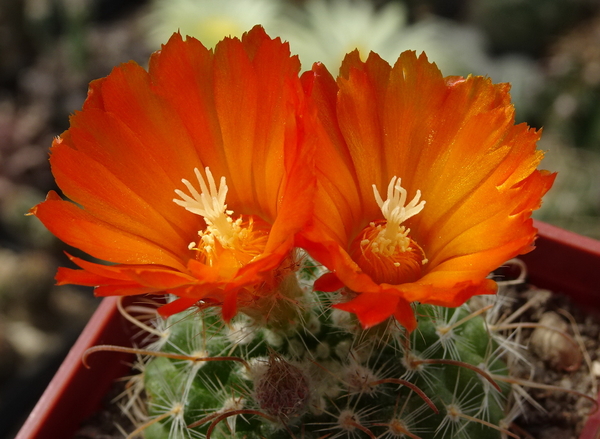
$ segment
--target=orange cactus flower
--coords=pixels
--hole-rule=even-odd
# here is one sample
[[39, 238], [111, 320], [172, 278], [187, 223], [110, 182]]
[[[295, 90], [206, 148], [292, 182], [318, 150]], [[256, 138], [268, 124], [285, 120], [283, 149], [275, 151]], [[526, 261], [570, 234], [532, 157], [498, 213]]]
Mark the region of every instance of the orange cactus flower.
[[57, 184], [70, 202], [53, 192], [31, 211], [49, 230], [66, 243], [110, 264], [104, 265], [70, 257], [82, 270], [61, 268], [57, 275], [57, 282], [94, 286], [98, 296], [169, 292], [179, 297], [161, 309], [164, 316], [185, 309], [199, 301], [222, 305], [224, 319], [232, 318], [239, 306], [252, 306], [252, 302], [274, 293], [294, 263], [294, 236], [309, 218], [315, 185], [311, 163], [312, 153], [305, 131], [304, 93], [298, 76], [300, 65], [297, 57], [290, 56], [288, 45], [267, 36], [262, 28], [256, 27], [239, 39], [225, 38], [212, 52], [198, 41], [175, 34], [162, 49], [151, 57], [148, 72], [132, 61], [115, 68], [108, 77], [92, 82], [82, 110], [71, 117], [70, 128], [52, 143], [50, 162]]
[[318, 143], [316, 156], [317, 188], [314, 219], [303, 235], [301, 245], [331, 271], [317, 281], [315, 289], [325, 291], [335, 291], [345, 286], [350, 299], [336, 307], [355, 313], [366, 328], [393, 316], [410, 331], [416, 327], [416, 320], [410, 303], [417, 302], [453, 307], [460, 305], [473, 295], [494, 293], [497, 285], [486, 276], [508, 259], [531, 250], [536, 233], [530, 217], [556, 176], [536, 169], [543, 155], [535, 146], [541, 133], [523, 124], [515, 125], [508, 84], [493, 85], [487, 77], [443, 77], [438, 68], [423, 56], [417, 57], [414, 52], [404, 52], [393, 67], [372, 52], [364, 63], [356, 51], [345, 57], [337, 83], [321, 64], [301, 77], [305, 90], [318, 104], [321, 127], [316, 132]]

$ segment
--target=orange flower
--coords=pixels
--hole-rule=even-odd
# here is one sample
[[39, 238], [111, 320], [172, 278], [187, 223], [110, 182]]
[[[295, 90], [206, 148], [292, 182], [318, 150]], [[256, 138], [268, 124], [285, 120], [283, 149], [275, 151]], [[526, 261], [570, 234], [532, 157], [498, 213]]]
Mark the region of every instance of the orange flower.
[[314, 220], [300, 243], [315, 258], [331, 270], [316, 282], [316, 290], [334, 291], [346, 285], [350, 300], [336, 307], [355, 313], [365, 327], [375, 325], [392, 315], [411, 332], [417, 325], [410, 302], [419, 302], [451, 307], [460, 305], [473, 295], [495, 293], [496, 285], [487, 275], [508, 259], [531, 250], [536, 231], [532, 225], [531, 212], [539, 206], [542, 195], [552, 186], [555, 175], [535, 169], [544, 155], [534, 148], [540, 133], [524, 124], [516, 125], [507, 84], [494, 85], [484, 77], [443, 77], [437, 67], [412, 52], [403, 53], [393, 68], [374, 53], [362, 63], [356, 50], [344, 59], [337, 83], [322, 65], [317, 65], [302, 77], [304, 88], [318, 104], [321, 127], [316, 133], [318, 140], [316, 166], [318, 183]]
[[298, 75], [299, 61], [279, 39], [272, 40], [257, 26], [240, 39], [224, 39], [213, 52], [191, 37], [184, 41], [178, 33], [151, 58], [148, 72], [132, 61], [114, 69], [108, 77], [92, 82], [83, 110], [72, 116], [70, 129], [54, 141], [50, 160], [56, 182], [70, 202], [53, 193], [31, 210], [51, 232], [70, 245], [114, 265], [102, 265], [71, 257], [82, 270], [61, 268], [56, 276], [59, 284], [69, 283], [94, 286], [97, 296], [168, 292], [180, 297], [160, 310], [166, 315], [185, 309], [199, 301], [222, 304], [225, 319], [233, 317], [238, 306], [251, 306], [256, 299], [273, 294], [293, 265], [294, 236], [309, 218], [315, 183], [309, 158], [313, 153], [305, 139], [304, 95]]

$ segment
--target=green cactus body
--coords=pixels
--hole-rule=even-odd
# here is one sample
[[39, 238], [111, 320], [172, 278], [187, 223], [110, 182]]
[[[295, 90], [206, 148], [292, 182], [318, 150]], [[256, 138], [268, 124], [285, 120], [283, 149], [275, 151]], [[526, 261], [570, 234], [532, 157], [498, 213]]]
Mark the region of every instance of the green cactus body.
[[152, 357], [145, 362], [144, 377], [149, 422], [144, 434], [146, 439], [188, 438], [244, 438], [249, 439], [367, 437], [404, 438], [501, 438], [500, 431], [487, 425], [499, 426], [505, 414], [506, 386], [499, 392], [482, 374], [458, 364], [463, 362], [498, 375], [506, 374], [506, 367], [498, 357], [499, 351], [481, 316], [471, 316], [467, 306], [452, 309], [423, 305], [416, 306], [420, 326], [407, 338], [403, 328], [392, 320], [364, 331], [351, 315], [324, 305], [325, 296], [315, 292], [295, 299], [297, 315], [285, 325], [261, 323], [241, 314], [226, 326], [215, 312], [201, 311], [171, 317], [167, 323], [168, 335], [153, 345], [159, 350], [177, 356], [189, 356], [195, 359]]

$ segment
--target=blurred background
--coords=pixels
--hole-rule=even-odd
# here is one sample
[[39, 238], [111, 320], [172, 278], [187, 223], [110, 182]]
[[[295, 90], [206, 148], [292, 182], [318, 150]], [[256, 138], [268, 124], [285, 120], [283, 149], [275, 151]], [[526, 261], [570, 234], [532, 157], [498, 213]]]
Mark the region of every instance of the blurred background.
[[304, 70], [320, 60], [335, 74], [344, 54], [357, 47], [365, 57], [371, 49], [392, 63], [403, 50], [425, 51], [446, 75], [488, 75], [495, 82], [510, 82], [518, 119], [545, 131], [538, 148], [548, 151], [543, 167], [560, 173], [535, 218], [600, 239], [600, 5], [597, 0], [305, 0], [0, 0], [0, 439], [13, 437], [98, 303], [89, 290], [52, 285], [57, 265], [66, 264], [63, 245], [55, 240], [35, 218], [25, 216], [29, 208], [43, 200], [48, 190], [55, 189], [47, 159], [52, 138], [68, 128], [68, 116], [82, 107], [90, 80], [108, 75], [113, 66], [132, 59], [146, 67], [148, 57], [178, 29], [211, 47], [225, 35], [238, 36], [260, 22], [270, 34], [289, 41], [293, 53], [299, 54]]

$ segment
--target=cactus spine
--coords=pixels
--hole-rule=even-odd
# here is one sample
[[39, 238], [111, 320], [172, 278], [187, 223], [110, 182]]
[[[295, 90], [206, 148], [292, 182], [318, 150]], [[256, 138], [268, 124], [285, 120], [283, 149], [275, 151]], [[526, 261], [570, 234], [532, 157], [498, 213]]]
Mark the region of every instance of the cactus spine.
[[141, 364], [142, 378], [136, 377], [136, 386], [143, 386], [146, 397], [145, 423], [129, 437], [141, 434], [147, 439], [203, 438], [386, 438], [497, 438], [515, 436], [505, 429], [515, 414], [507, 405], [511, 386], [502, 381], [509, 371], [502, 359], [504, 348], [498, 334], [491, 334], [483, 316], [487, 308], [473, 312], [465, 305], [454, 309], [418, 304], [419, 328], [409, 335], [393, 319], [369, 329], [362, 329], [353, 315], [331, 308], [332, 296], [310, 291], [315, 271], [305, 267], [284, 282], [286, 286], [276, 300], [271, 300], [269, 319], [262, 314], [241, 313], [228, 324], [224, 324], [216, 309], [193, 309], [164, 321], [156, 320], [155, 335], [147, 349], [159, 354], [144, 357]]

